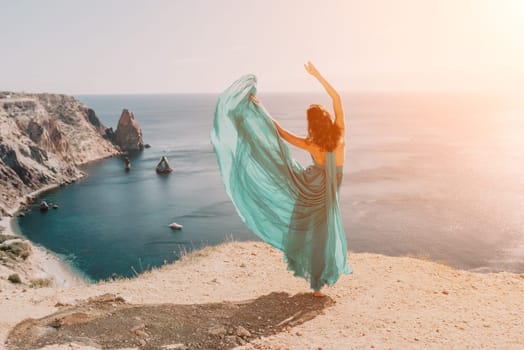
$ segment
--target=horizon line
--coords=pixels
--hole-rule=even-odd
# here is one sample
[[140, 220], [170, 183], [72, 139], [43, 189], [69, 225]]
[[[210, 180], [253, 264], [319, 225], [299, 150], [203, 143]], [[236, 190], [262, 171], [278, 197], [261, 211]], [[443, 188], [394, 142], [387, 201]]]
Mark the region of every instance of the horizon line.
[[[339, 90], [339, 94], [475, 94], [479, 95], [494, 94], [523, 95], [522, 91], [499, 89], [494, 89], [490, 90], [486, 89], [417, 89], [410, 90], [406, 89], [352, 89], [350, 90]], [[96, 93], [90, 92], [74, 93], [54, 92], [16, 91], [0, 89], [0, 93], [35, 94], [52, 94], [72, 96], [122, 96], [155, 95], [219, 95], [224, 91], [171, 92], [110, 92]], [[327, 93], [324, 91], [314, 90], [277, 90], [269, 91], [259, 90], [258, 93], [262, 95], [267, 94], [317, 94], [321, 95]]]

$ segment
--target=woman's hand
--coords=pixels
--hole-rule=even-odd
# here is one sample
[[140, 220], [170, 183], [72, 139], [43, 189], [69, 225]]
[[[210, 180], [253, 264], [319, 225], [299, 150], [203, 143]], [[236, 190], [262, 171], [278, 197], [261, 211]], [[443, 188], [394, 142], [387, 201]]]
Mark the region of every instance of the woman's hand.
[[260, 101], [255, 95], [251, 94], [250, 93], [249, 99], [253, 102], [258, 105], [259, 103], [260, 105]]
[[307, 72], [313, 76], [317, 78], [321, 75], [320, 74], [314, 65], [309, 61], [304, 65], [304, 66]]
[[342, 106], [341, 98], [337, 91], [330, 85], [324, 77], [320, 74], [316, 68], [312, 63], [308, 61], [304, 66], [307, 72], [316, 78], [321, 84], [332, 99], [335, 116], [335, 123], [341, 130], [343, 135], [345, 126], [344, 116]]

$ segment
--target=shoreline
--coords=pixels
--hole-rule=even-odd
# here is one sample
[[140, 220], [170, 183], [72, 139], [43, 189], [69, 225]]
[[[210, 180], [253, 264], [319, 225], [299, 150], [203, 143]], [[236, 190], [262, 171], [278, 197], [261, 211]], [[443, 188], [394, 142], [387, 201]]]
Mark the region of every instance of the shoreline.
[[[80, 272], [75, 272], [74, 268], [67, 263], [57, 255], [44, 247], [37, 244], [28, 239], [22, 232], [18, 232], [14, 228], [17, 215], [22, 212], [39, 196], [45, 193], [82, 179], [88, 176], [81, 170], [81, 175], [73, 178], [68, 182], [60, 184], [53, 184], [45, 186], [28, 194], [21, 198], [10, 208], [5, 209], [7, 215], [0, 216], [0, 226], [4, 228], [3, 234], [21, 237], [31, 248], [31, 253], [26, 260], [18, 261], [12, 270], [13, 273], [22, 274], [27, 280], [36, 279], [50, 279], [54, 287], [61, 288], [65, 288], [89, 284], [87, 280], [83, 278]], [[17, 285], [8, 282], [12, 287], [17, 288]]]
[[53, 286], [62, 288], [66, 288], [83, 284], [89, 284], [88, 280], [84, 278], [81, 271], [78, 271], [57, 254], [46, 248], [41, 245], [35, 243], [30, 240], [19, 230], [14, 229], [16, 217], [12, 217], [9, 221], [10, 226], [7, 232], [24, 238], [30, 245], [33, 253], [28, 257], [27, 261], [29, 265], [29, 270], [37, 275], [41, 275], [35, 278], [53, 278]]
[[[65, 288], [90, 284], [88, 279], [83, 276], [82, 272], [75, 269], [56, 254], [42, 246], [35, 243], [29, 239], [19, 230], [14, 229], [16, 217], [28, 208], [30, 204], [36, 200], [36, 198], [47, 192], [63, 187], [80, 180], [85, 179], [88, 175], [85, 171], [79, 169], [80, 175], [73, 177], [66, 181], [61, 183], [48, 185], [29, 193], [20, 198], [10, 208], [4, 208], [5, 214], [0, 217], [0, 226], [5, 228], [3, 234], [18, 236], [22, 238], [31, 248], [31, 254], [25, 261], [19, 261], [15, 267], [11, 269], [13, 273], [21, 273], [30, 279], [49, 278], [53, 281], [54, 286]], [[79, 167], [123, 155], [125, 152], [119, 151], [114, 154], [75, 165]], [[10, 284], [5, 284], [17, 289], [17, 285], [7, 282]]]

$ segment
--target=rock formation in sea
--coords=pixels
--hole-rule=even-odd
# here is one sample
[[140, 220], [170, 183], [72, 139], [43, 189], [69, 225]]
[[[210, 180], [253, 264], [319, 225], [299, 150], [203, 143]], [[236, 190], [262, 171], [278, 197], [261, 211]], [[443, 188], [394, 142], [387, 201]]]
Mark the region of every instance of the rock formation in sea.
[[144, 149], [144, 144], [142, 136], [142, 131], [132, 112], [130, 112], [126, 109], [123, 109], [116, 131], [114, 133], [114, 143], [120, 147], [122, 151], [136, 151]]
[[99, 120], [95, 112], [73, 97], [59, 94], [40, 94], [0, 92], [0, 216], [10, 213], [17, 208], [18, 204], [27, 200], [26, 196], [32, 192], [50, 186], [69, 183], [83, 175], [77, 166], [87, 162], [116, 155], [120, 151], [109, 139], [108, 130]]
[[162, 156], [162, 157], [156, 168], [156, 172], [160, 174], [166, 174], [172, 172], [173, 170], [170, 166], [166, 156]]

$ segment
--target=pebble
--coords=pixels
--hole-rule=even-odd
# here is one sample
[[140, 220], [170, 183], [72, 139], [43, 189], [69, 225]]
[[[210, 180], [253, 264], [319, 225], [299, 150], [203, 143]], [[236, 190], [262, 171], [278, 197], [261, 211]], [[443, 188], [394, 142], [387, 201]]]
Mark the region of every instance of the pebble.
[[227, 331], [224, 326], [214, 326], [208, 330], [208, 333], [212, 335], [222, 337], [225, 335], [226, 335]]
[[251, 333], [245, 328], [241, 326], [238, 326], [236, 330], [236, 335], [242, 338], [250, 337], [251, 335]]
[[148, 335], [145, 331], [141, 330], [137, 330], [134, 332], [137, 336], [144, 337], [148, 337]]
[[147, 334], [144, 330], [145, 328], [145, 324], [141, 324], [136, 326], [135, 326], [130, 329], [130, 332], [133, 333], [138, 336], [147, 336]]
[[187, 346], [182, 343], [179, 343], [175, 344], [163, 345], [162, 348], [164, 350], [184, 350], [188, 349]]

